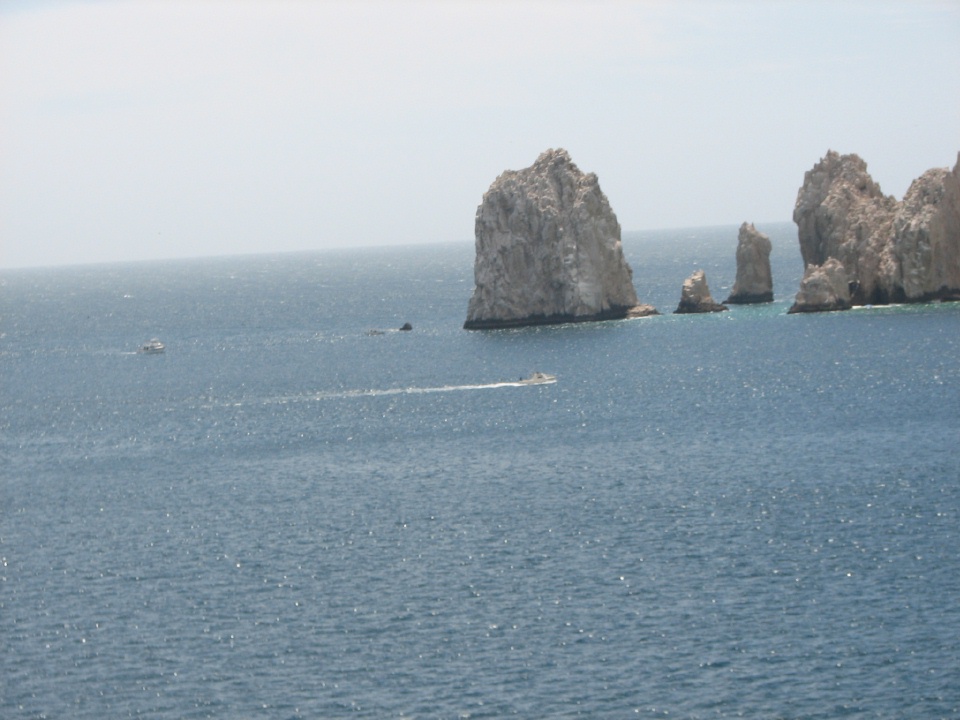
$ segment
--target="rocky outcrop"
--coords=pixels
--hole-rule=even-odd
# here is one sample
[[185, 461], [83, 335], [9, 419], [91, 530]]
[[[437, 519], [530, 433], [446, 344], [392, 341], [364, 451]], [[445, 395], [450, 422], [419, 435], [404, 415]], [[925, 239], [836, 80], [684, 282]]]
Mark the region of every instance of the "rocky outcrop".
[[652, 307], [639, 305], [632, 281], [632, 272], [622, 253], [620, 225], [594, 174], [581, 172], [564, 149], [544, 151], [531, 167], [518, 171], [504, 171], [485, 193], [476, 215], [475, 288], [468, 307], [465, 329], [482, 329], [622, 318], [657, 313]]
[[960, 152], [953, 171], [944, 168], [929, 170], [911, 184], [893, 221], [893, 244], [892, 253], [899, 261], [897, 277], [905, 301], [927, 301], [933, 299], [960, 300]]
[[821, 265], [808, 265], [803, 278], [793, 306], [788, 310], [788, 314], [796, 313], [833, 311], [851, 309], [851, 297], [846, 272], [841, 262], [834, 258], [829, 258]]
[[697, 270], [683, 282], [680, 302], [675, 312], [679, 314], [716, 312], [729, 310], [726, 306], [715, 302], [712, 297], [703, 270]]
[[742, 304], [765, 303], [773, 301], [773, 286], [770, 259], [772, 244], [768, 236], [756, 230], [753, 224], [744, 222], [739, 229], [738, 244], [736, 252], [737, 271], [735, 283], [730, 295], [723, 303], [728, 304]]
[[902, 202], [884, 194], [870, 176], [865, 162], [856, 155], [842, 155], [830, 150], [805, 176], [803, 185], [799, 190], [793, 217], [798, 226], [801, 252], [805, 265], [821, 265], [832, 257], [842, 262], [850, 288], [852, 304], [883, 304], [891, 302], [918, 302], [960, 295], [960, 155], [953, 171], [942, 169], [930, 170], [913, 183]]

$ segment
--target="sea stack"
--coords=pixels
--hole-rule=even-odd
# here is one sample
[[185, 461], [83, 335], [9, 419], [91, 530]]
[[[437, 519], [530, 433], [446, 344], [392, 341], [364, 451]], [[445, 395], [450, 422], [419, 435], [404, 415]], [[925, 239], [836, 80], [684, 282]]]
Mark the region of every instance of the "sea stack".
[[680, 303], [674, 313], [681, 314], [717, 312], [729, 310], [726, 306], [715, 302], [712, 297], [703, 270], [697, 270], [683, 282]]
[[960, 297], [960, 154], [953, 170], [945, 168], [929, 170], [913, 183], [902, 202], [884, 194], [868, 173], [866, 163], [856, 155], [842, 155], [830, 150], [806, 175], [797, 197], [793, 218], [797, 224], [801, 252], [805, 266], [821, 266], [831, 257], [843, 265], [853, 305], [917, 302]]
[[910, 302], [938, 299], [960, 301], [960, 152], [958, 159], [952, 171], [946, 168], [930, 169], [911, 184], [893, 221], [894, 253], [899, 261], [899, 276], [904, 300]]
[[793, 306], [788, 310], [788, 314], [799, 313], [835, 311], [851, 309], [851, 297], [846, 273], [842, 264], [836, 258], [830, 258], [822, 265], [808, 265], [803, 278]]
[[769, 237], [758, 231], [752, 223], [743, 222], [739, 230], [738, 243], [736, 253], [737, 270], [735, 283], [730, 295], [723, 303], [728, 304], [744, 304], [767, 303], [773, 301], [773, 286], [770, 259], [772, 245]]
[[632, 272], [622, 253], [620, 225], [594, 174], [581, 172], [564, 149], [548, 150], [540, 155], [531, 167], [518, 171], [504, 171], [491, 185], [477, 211], [475, 225], [475, 288], [468, 307], [465, 329], [485, 329], [614, 319], [657, 314], [653, 307], [639, 305], [632, 281]]

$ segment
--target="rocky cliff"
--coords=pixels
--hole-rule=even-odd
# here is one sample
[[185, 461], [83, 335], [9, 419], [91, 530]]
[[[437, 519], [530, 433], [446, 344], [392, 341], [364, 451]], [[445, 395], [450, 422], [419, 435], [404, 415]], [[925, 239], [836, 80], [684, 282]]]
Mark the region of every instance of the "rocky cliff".
[[960, 152], [952, 172], [945, 168], [929, 170], [911, 184], [893, 221], [893, 245], [891, 253], [899, 262], [895, 277], [900, 283], [894, 292], [901, 290], [905, 301], [924, 301], [938, 298], [943, 299], [960, 300]]
[[846, 272], [842, 264], [836, 258], [829, 258], [821, 265], [807, 265], [803, 278], [793, 306], [788, 310], [788, 314], [798, 313], [846, 310], [851, 308], [851, 297]]
[[773, 302], [773, 286], [770, 259], [772, 244], [768, 236], [756, 230], [753, 224], [744, 222], [739, 229], [738, 242], [736, 253], [737, 270], [735, 283], [730, 295], [724, 302], [728, 304], [742, 304]]
[[833, 257], [843, 265], [850, 288], [852, 304], [883, 304], [891, 302], [915, 302], [960, 296], [960, 155], [953, 171], [942, 169], [930, 170], [913, 183], [902, 202], [884, 194], [870, 176], [865, 162], [856, 155], [842, 155], [830, 150], [805, 176], [803, 185], [799, 190], [793, 217], [798, 226], [801, 252], [805, 265], [821, 265]]
[[675, 312], [680, 314], [691, 313], [702, 313], [724, 311], [729, 309], [723, 305], [715, 302], [710, 292], [704, 270], [697, 270], [684, 281], [681, 292], [681, 300]]
[[475, 290], [469, 302], [465, 329], [480, 329], [608, 319], [655, 313], [654, 308], [639, 305], [632, 281], [632, 272], [622, 253], [620, 225], [594, 173], [584, 174], [572, 161], [565, 149], [544, 151], [531, 167], [518, 171], [505, 171], [491, 185], [477, 211], [475, 225]]

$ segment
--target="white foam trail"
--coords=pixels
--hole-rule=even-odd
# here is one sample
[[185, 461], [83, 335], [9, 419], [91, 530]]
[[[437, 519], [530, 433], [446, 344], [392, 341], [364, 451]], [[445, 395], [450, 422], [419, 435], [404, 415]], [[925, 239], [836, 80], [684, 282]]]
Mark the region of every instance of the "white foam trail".
[[538, 384], [556, 384], [556, 378], [536, 383], [518, 381], [514, 382], [504, 382], [481, 384], [454, 385], [433, 387], [417, 387], [382, 389], [358, 390], [346, 391], [335, 393], [320, 393], [315, 397], [319, 399], [330, 398], [381, 396], [407, 394], [419, 394], [488, 389], [508, 387], [525, 387]]
[[350, 390], [335, 392], [324, 392], [274, 399], [268, 402], [284, 403], [304, 401], [359, 397], [373, 397], [412, 394], [420, 394], [489, 389], [511, 387], [526, 387], [538, 385], [547, 385], [557, 383], [555, 377], [534, 383], [522, 381], [440, 386], [436, 387], [416, 387], [381, 389]]

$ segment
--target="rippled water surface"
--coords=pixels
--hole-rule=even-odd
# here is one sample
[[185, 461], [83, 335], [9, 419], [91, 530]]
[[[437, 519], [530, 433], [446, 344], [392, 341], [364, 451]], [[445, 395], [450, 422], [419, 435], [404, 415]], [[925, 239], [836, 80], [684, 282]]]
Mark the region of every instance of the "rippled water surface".
[[[683, 278], [702, 266], [718, 301], [733, 284], [736, 228], [625, 234], [624, 243], [641, 300], [655, 304], [664, 316], [633, 321], [488, 332], [461, 331], [472, 284], [473, 246], [460, 245], [4, 272], [0, 276], [0, 713], [5, 718], [627, 717], [888, 718], [960, 716], [960, 305], [942, 304], [787, 317], [802, 269], [792, 225], [759, 227], [773, 237], [776, 303], [706, 316], [673, 316]], [[163, 356], [136, 355], [136, 346], [155, 335], [168, 345]], [[515, 382], [535, 369], [557, 375], [557, 383], [527, 386]]]

